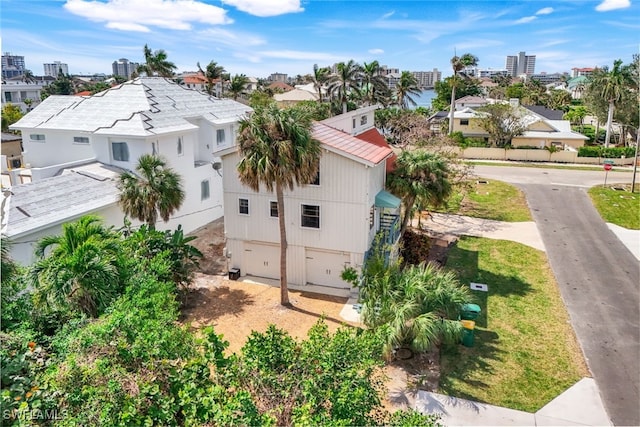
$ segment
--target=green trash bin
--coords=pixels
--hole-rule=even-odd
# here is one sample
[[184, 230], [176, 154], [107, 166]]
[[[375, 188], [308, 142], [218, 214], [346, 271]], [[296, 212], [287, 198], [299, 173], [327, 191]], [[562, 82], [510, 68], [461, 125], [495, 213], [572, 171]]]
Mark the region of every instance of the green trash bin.
[[474, 336], [475, 322], [471, 320], [460, 320], [463, 327], [462, 344], [466, 347], [473, 347], [474, 345], [475, 338]]
[[463, 304], [461, 308], [460, 317], [461, 320], [476, 320], [479, 316], [481, 312], [480, 306], [476, 304], [472, 304], [468, 303], [469, 304]]

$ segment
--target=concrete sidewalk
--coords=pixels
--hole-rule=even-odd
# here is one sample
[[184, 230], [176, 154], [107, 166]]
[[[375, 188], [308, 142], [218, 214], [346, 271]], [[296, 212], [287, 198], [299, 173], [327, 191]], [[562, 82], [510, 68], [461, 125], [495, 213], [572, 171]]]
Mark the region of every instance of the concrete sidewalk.
[[414, 406], [417, 411], [427, 414], [440, 414], [442, 423], [447, 426], [608, 426], [612, 425], [604, 407], [597, 385], [592, 378], [584, 378], [535, 413], [530, 413], [471, 401], [434, 393], [419, 391]]

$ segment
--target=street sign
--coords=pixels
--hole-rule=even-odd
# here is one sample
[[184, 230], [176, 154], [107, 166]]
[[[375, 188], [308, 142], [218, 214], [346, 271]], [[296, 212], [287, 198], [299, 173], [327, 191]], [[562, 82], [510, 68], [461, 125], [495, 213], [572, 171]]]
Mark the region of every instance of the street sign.
[[614, 164], [614, 160], [609, 159], [606, 159], [602, 161], [604, 162], [602, 163], [612, 165]]
[[612, 165], [608, 163], [605, 163], [604, 166], [604, 170], [607, 171], [611, 170], [612, 169]]

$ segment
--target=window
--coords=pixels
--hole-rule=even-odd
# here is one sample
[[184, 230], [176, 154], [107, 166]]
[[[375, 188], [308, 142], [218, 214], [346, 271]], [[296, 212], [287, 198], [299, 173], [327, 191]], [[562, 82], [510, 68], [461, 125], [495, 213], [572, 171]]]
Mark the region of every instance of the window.
[[316, 205], [305, 205], [303, 204], [301, 208], [302, 209], [301, 216], [301, 223], [302, 227], [314, 228], [319, 229], [320, 227], [320, 207]]
[[356, 120], [354, 117], [352, 120], [352, 126], [354, 130], [356, 127]]
[[35, 141], [44, 142], [45, 140], [46, 139], [44, 134], [30, 134], [30, 140]]
[[320, 184], [320, 172], [319, 169], [314, 179], [310, 184], [311, 185], [319, 186]]
[[12, 93], [10, 92], [5, 92], [5, 98], [6, 102], [12, 102]]
[[209, 199], [210, 195], [210, 184], [208, 179], [206, 180], [201, 181], [201, 201], [208, 199]]
[[361, 116], [360, 125], [362, 126], [367, 124], [368, 119], [366, 115], [362, 115], [364, 116]]
[[183, 138], [179, 137], [177, 143], [177, 153], [180, 157], [183, 153], [183, 146], [182, 139]]
[[467, 119], [461, 119], [460, 121], [460, 125], [463, 126], [468, 126], [469, 124], [469, 120]]
[[370, 229], [373, 228], [374, 224], [375, 212], [375, 205], [372, 205], [370, 209], [370, 219], [369, 217], [370, 222], [369, 223]]
[[270, 201], [270, 216], [273, 217], [278, 217], [278, 206], [276, 201]]
[[89, 142], [89, 138], [87, 137], [79, 137], [75, 136], [77, 137], [73, 137], [73, 142], [79, 144], [88, 144]]
[[129, 161], [129, 154], [128, 147], [126, 142], [112, 142], [112, 152], [113, 160], [120, 161], [125, 161], [123, 162]]
[[154, 155], [154, 156], [158, 154], [157, 151], [156, 142], [152, 142], [152, 155]]
[[248, 215], [249, 215], [249, 200], [247, 199], [240, 198], [239, 201], [239, 214]]
[[225, 143], [225, 130], [223, 129], [218, 129], [216, 132], [216, 139], [217, 145], [221, 145]]

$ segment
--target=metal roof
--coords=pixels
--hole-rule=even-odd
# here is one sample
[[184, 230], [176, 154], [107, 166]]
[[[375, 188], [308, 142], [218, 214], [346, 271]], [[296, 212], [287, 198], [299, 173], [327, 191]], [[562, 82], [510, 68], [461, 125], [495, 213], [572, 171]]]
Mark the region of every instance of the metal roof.
[[50, 96], [10, 128], [25, 129], [72, 130], [91, 133], [139, 136], [143, 137], [163, 133], [193, 129], [197, 128], [188, 119], [203, 118], [213, 123], [226, 123], [237, 120], [252, 110], [250, 107], [230, 99], [219, 99], [197, 90], [187, 88], [165, 78], [157, 77], [141, 77], [91, 96]]
[[380, 163], [392, 154], [392, 149], [388, 146], [379, 146], [369, 142], [357, 138], [339, 130], [326, 125], [320, 122], [314, 122], [312, 129], [312, 136], [323, 144], [324, 147], [339, 154], [350, 158], [356, 161], [372, 166]]

